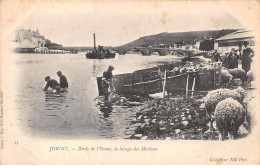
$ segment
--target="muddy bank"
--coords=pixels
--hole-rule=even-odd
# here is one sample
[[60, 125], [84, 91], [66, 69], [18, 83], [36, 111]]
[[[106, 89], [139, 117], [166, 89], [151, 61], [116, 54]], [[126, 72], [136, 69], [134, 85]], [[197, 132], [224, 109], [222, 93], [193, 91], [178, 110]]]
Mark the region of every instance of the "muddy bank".
[[[136, 116], [133, 120], [130, 125], [127, 129], [125, 139], [158, 140], [218, 140], [219, 131], [217, 130], [215, 122], [213, 124], [215, 130], [214, 133], [213, 138], [210, 138], [209, 130], [209, 118], [207, 117], [202, 98], [204, 97], [206, 93], [204, 94], [197, 94], [187, 100], [184, 95], [177, 95], [166, 98], [162, 98], [160, 99], [147, 101], [140, 109], [136, 114]], [[239, 130], [237, 138], [241, 138], [247, 135], [249, 133], [243, 124]]]

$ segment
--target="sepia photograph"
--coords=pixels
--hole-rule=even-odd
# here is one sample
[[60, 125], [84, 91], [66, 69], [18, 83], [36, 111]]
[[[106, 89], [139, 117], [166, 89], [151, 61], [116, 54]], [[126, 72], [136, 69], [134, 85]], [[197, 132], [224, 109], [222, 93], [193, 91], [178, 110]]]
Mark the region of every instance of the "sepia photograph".
[[[259, 1], [134, 1], [130, 2], [124, 1], [20, 1], [13, 3], [5, 1], [0, 2], [1, 12], [1, 154], [0, 164], [204, 164], [259, 164], [259, 115], [258, 82], [259, 78], [258, 55], [258, 42], [260, 11]], [[100, 155], [104, 160], [98, 160]], [[20, 155], [11, 159], [16, 154]], [[139, 158], [143, 155], [144, 159]]]

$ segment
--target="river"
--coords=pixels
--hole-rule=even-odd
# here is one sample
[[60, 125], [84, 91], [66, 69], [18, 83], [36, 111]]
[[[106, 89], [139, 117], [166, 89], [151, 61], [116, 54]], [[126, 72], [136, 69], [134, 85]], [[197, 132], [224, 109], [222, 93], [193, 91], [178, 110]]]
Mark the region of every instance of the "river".
[[[54, 138], [71, 139], [75, 138], [98, 139], [121, 139], [125, 136], [126, 130], [131, 120], [135, 117], [138, 107], [130, 107], [110, 104], [106, 105], [97, 99], [98, 91], [95, 77], [102, 76], [103, 71], [105, 71], [109, 65], [113, 65], [115, 69], [112, 74], [119, 74], [126, 73], [145, 68], [153, 67], [158, 64], [169, 63], [175, 62], [181, 58], [173, 55], [165, 56], [151, 55], [153, 56], [144, 56], [136, 54], [116, 55], [115, 59], [94, 60], [86, 59], [84, 53], [76, 54], [15, 54], [15, 67], [19, 73], [17, 77], [19, 84], [16, 88], [16, 109], [19, 109], [18, 121], [25, 133], [31, 136], [39, 136], [43, 138]], [[47, 94], [42, 91], [46, 83], [43, 79], [48, 75], [52, 78], [58, 80], [57, 71], [61, 71], [67, 77], [69, 84], [69, 91], [59, 96], [55, 94]]]

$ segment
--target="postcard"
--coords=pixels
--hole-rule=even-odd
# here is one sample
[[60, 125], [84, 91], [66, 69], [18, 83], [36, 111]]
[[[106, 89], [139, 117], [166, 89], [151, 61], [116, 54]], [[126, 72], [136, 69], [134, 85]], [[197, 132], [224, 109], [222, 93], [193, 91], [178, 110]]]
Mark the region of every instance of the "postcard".
[[101, 1], [66, 0], [62, 1], [40, 0], [9, 1], [5, 0], [0, 2], [0, 30], [1, 86], [0, 163], [4, 165], [56, 165], [159, 165], [251, 165], [260, 163], [259, 104], [259, 48], [260, 2], [255, 0], [245, 1], [166, 1], [127, 1], [121, 0]]

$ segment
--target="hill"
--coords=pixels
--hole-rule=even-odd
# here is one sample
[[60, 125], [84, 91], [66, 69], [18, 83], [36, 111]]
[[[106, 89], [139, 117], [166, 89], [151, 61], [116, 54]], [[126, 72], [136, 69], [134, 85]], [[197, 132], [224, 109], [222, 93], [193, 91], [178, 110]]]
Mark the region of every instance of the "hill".
[[239, 29], [225, 29], [221, 30], [217, 30], [199, 31], [179, 32], [175, 33], [162, 33], [154, 35], [147, 36], [141, 37], [138, 39], [126, 44], [116, 47], [114, 48], [123, 47], [136, 47], [134, 46], [142, 47], [152, 45], [157, 45], [161, 44], [172, 45], [177, 42], [184, 42], [184, 44], [189, 44], [193, 42], [201, 40], [203, 38], [218, 38], [233, 32], [237, 31]]

